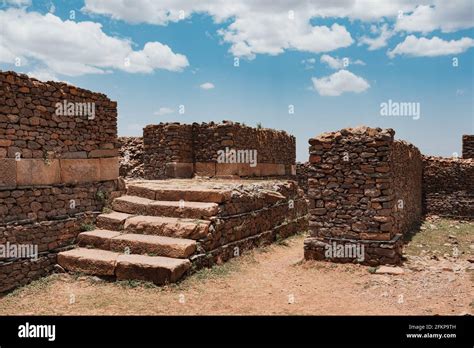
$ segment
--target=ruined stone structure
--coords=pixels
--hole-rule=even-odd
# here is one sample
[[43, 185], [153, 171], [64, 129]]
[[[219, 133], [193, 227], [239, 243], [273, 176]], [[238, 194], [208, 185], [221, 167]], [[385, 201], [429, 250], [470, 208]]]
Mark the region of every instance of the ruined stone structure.
[[468, 219], [474, 219], [474, 159], [460, 159], [423, 156], [423, 204], [425, 214], [433, 214], [441, 216]]
[[[139, 279], [153, 281], [158, 284], [175, 281], [193, 270], [225, 261], [251, 248], [277, 240], [307, 229], [307, 203], [294, 181], [200, 181], [196, 179], [186, 185], [184, 181], [136, 182], [129, 185], [127, 195], [121, 196], [127, 188], [119, 179], [118, 157], [120, 148], [122, 175], [128, 177], [141, 177], [145, 167], [148, 177], [225, 176], [281, 176], [295, 174], [295, 139], [285, 133], [266, 129], [254, 129], [230, 122], [186, 125], [170, 124], [146, 127], [143, 138], [116, 138], [116, 104], [105, 96], [62, 83], [45, 83], [12, 72], [0, 73], [0, 244], [3, 248], [0, 261], [0, 292], [7, 291], [51, 272], [56, 262], [68, 270], [115, 277], [119, 279]], [[243, 158], [248, 162], [228, 162], [229, 149], [254, 151], [255, 156]], [[24, 256], [3, 253], [10, 246], [31, 246], [35, 254]], [[99, 214], [110, 201], [114, 212]], [[220, 150], [225, 150], [224, 162], [219, 163]], [[77, 242], [80, 248], [70, 249]]]
[[79, 238], [80, 248], [60, 253], [58, 259], [61, 266], [68, 270], [106, 276], [113, 276], [119, 279], [135, 279], [152, 281], [158, 285], [176, 281], [185, 275], [202, 267], [208, 267], [238, 256], [247, 250], [307, 230], [307, 203], [294, 181], [257, 180], [185, 180], [181, 180], [139, 181], [129, 183], [126, 195], [115, 199], [112, 205], [113, 212], [100, 215], [97, 221], [97, 230], [80, 233]]
[[326, 252], [333, 244], [364, 247], [363, 261], [350, 257], [339, 257], [331, 256], [331, 261], [340, 262], [360, 262], [371, 265], [400, 263], [402, 236], [419, 224], [422, 212], [422, 196], [421, 192], [422, 166], [421, 154], [417, 148], [408, 143], [394, 140], [394, 133], [392, 129], [383, 130], [379, 128], [358, 127], [354, 129], [344, 129], [338, 132], [324, 133], [317, 137], [310, 139], [310, 169], [308, 173], [308, 197], [310, 201], [310, 218], [309, 227], [311, 236], [305, 240], [305, 259], [328, 259]]
[[309, 193], [308, 192], [308, 173], [311, 167], [309, 162], [303, 162], [305, 163], [297, 162], [296, 165], [296, 179], [300, 188], [304, 191], [305, 194]]
[[119, 151], [120, 159], [120, 167], [119, 172], [121, 177], [128, 178], [144, 178], [143, 151], [143, 137], [119, 137], [118, 142], [120, 147]]
[[[0, 292], [7, 291], [51, 272], [56, 262], [67, 270], [123, 279], [147, 280], [159, 284], [173, 282], [198, 269], [221, 263], [248, 250], [309, 229], [311, 236], [304, 241], [305, 259], [359, 262], [371, 265], [400, 263], [402, 237], [417, 226], [421, 218], [423, 201], [425, 213], [468, 218], [474, 218], [474, 159], [444, 159], [422, 156], [416, 147], [403, 141], [394, 141], [394, 130], [362, 127], [326, 133], [310, 140], [309, 162], [295, 164], [295, 138], [282, 131], [252, 128], [233, 122], [191, 124], [168, 123], [146, 126], [143, 137], [117, 137], [116, 104], [105, 96], [62, 83], [44, 83], [13, 72], [0, 72]], [[473, 157], [473, 136], [463, 136], [463, 157]], [[347, 251], [354, 246], [362, 250], [361, 258], [336, 252], [336, 245]], [[127, 187], [119, 178], [119, 154], [121, 177], [168, 180], [131, 180]], [[25, 246], [35, 255], [19, 255], [17, 251]], [[326, 251], [334, 246], [333, 252], [329, 257]], [[194, 180], [172, 180], [190, 177]], [[79, 248], [70, 249], [76, 242]]]
[[143, 131], [144, 155], [143, 153], [145, 178], [150, 179], [160, 179], [177, 177], [186, 178], [192, 177], [194, 172], [193, 165], [193, 134], [191, 125], [182, 125], [178, 123], [172, 123], [145, 127]]
[[147, 126], [144, 130], [144, 156], [145, 178], [150, 179], [179, 178], [190, 178], [195, 175], [209, 177], [235, 176], [244, 177], [266, 177], [291, 176], [296, 174], [295, 163], [295, 138], [282, 131], [277, 131], [270, 129], [258, 129], [227, 121], [220, 124], [212, 123], [195, 123], [191, 125], [175, 123], [169, 123]]
[[462, 140], [462, 155], [463, 159], [474, 158], [474, 135], [463, 135]]
[[[44, 83], [13, 72], [0, 72], [0, 245], [3, 252], [0, 256], [0, 292], [9, 290], [48, 273], [56, 262], [56, 252], [72, 243], [84, 225], [94, 222], [94, 214], [101, 211], [107, 200], [119, 194], [116, 130], [116, 103], [109, 100], [105, 95], [91, 92], [62, 83]], [[20, 258], [11, 251], [25, 245], [37, 247], [38, 254], [36, 259], [29, 257]]]

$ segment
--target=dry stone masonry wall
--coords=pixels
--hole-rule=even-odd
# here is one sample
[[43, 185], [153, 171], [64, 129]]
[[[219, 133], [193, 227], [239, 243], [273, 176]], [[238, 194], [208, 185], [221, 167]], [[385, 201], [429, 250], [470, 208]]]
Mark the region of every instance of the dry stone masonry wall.
[[425, 213], [443, 216], [470, 219], [474, 219], [474, 159], [461, 159], [423, 156], [423, 200]]
[[118, 142], [120, 147], [119, 151], [120, 159], [120, 164], [119, 173], [121, 177], [126, 178], [144, 178], [143, 151], [143, 137], [119, 137]]
[[310, 169], [310, 163], [308, 162], [300, 163], [302, 162], [297, 162], [296, 165], [296, 178], [299, 186], [304, 192], [306, 195], [308, 192], [308, 173]]
[[0, 98], [0, 130], [1, 142], [0, 158], [15, 158], [19, 152], [22, 159], [54, 159], [59, 158], [68, 159], [73, 158], [77, 159], [111, 157], [117, 157], [116, 136], [117, 129], [116, 120], [117, 116], [116, 102], [110, 101], [105, 95], [78, 88], [62, 83], [51, 82], [45, 83], [14, 72], [0, 72], [1, 93]]
[[163, 179], [173, 177], [192, 177], [193, 173], [193, 131], [191, 125], [182, 125], [178, 123], [169, 123], [165, 124], [161, 123], [158, 125], [150, 125], [144, 128], [143, 133], [144, 155], [143, 153], [145, 178], [150, 179]]
[[[386, 263], [400, 263], [401, 256], [402, 236], [417, 224], [421, 216], [421, 185], [422, 169], [420, 152], [414, 146], [407, 143], [394, 141], [394, 131], [390, 129], [360, 127], [352, 129], [343, 129], [337, 132], [325, 133], [309, 140], [310, 146], [310, 169], [308, 173], [308, 197], [310, 201], [310, 218], [309, 227], [311, 236], [305, 242], [305, 259], [330, 259], [337, 262], [359, 262], [371, 265]], [[350, 251], [352, 248], [362, 251], [363, 255], [357, 259], [347, 253], [334, 254], [336, 249]]]
[[[117, 196], [124, 187], [118, 180], [117, 112], [115, 103], [102, 94], [89, 91], [63, 83], [49, 82], [45, 83], [14, 72], [0, 72], [0, 252], [0, 291], [6, 291], [49, 273], [55, 263], [57, 251], [71, 244], [84, 225], [93, 224], [95, 215], [102, 210], [108, 199]], [[38, 253], [34, 259], [31, 255], [24, 257], [7, 252], [22, 246], [37, 248]]]
[[270, 129], [256, 129], [241, 124], [228, 121], [221, 123], [195, 123], [191, 125], [184, 125], [177, 123], [171, 123], [147, 126], [144, 130], [144, 155], [145, 177], [149, 179], [160, 179], [164, 178], [202, 176], [208, 177], [223, 176], [236, 176], [245, 177], [260, 176], [264, 177], [275, 176], [291, 176], [296, 174], [295, 163], [295, 157], [296, 147], [295, 138], [282, 131], [277, 131]]
[[391, 171], [393, 175], [391, 184], [395, 200], [394, 226], [395, 232], [404, 234], [419, 227], [423, 212], [422, 205], [422, 172], [423, 168], [422, 161], [422, 155], [416, 146], [404, 141], [393, 141], [391, 148]]
[[462, 153], [463, 153], [462, 157], [465, 159], [472, 158], [474, 158], [474, 135], [463, 135], [462, 140]]
[[117, 116], [116, 103], [108, 99], [105, 95], [88, 91], [65, 84], [52, 82], [44, 83], [13, 72], [0, 72], [0, 169], [3, 174], [0, 180], [0, 186], [51, 185], [55, 184], [113, 180], [117, 177], [118, 163], [117, 129], [116, 120]]

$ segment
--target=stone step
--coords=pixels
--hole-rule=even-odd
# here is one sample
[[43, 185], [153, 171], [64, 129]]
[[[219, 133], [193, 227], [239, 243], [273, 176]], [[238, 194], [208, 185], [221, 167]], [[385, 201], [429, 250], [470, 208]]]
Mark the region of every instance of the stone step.
[[117, 263], [116, 271], [115, 273], [118, 280], [137, 280], [150, 281], [158, 285], [163, 285], [167, 283], [173, 283], [179, 280], [191, 266], [191, 262], [186, 259], [178, 259], [156, 256], [150, 256], [130, 254], [131, 255], [119, 255]]
[[97, 216], [96, 222], [96, 226], [101, 229], [118, 231], [122, 230], [125, 220], [129, 217], [133, 216], [133, 215], [120, 212], [113, 211], [113, 212], [101, 214]]
[[129, 184], [127, 190], [127, 195], [136, 196], [146, 198], [153, 200], [170, 201], [178, 201], [182, 200], [191, 202], [197, 202], [220, 203], [230, 200], [232, 192], [229, 190], [205, 188], [196, 186], [184, 187], [160, 187], [159, 185], [151, 183], [149, 184], [143, 183], [141, 184]]
[[78, 245], [82, 247], [91, 247], [123, 253], [128, 249], [128, 253], [133, 254], [154, 254], [154, 256], [161, 256], [175, 258], [187, 258], [195, 252], [197, 244], [194, 240], [151, 235], [131, 234], [124, 234], [119, 232], [107, 230], [96, 229], [96, 230], [80, 233], [78, 237]]
[[137, 216], [133, 216], [127, 219], [124, 224], [124, 231], [127, 233], [134, 233], [148, 235], [155, 235], [179, 238], [183, 238], [195, 240], [206, 237], [209, 231], [210, 221], [195, 219], [188, 219], [168, 217], [146, 216], [139, 215]]
[[139, 215], [162, 216], [188, 218], [202, 219], [209, 218], [216, 215], [218, 211], [218, 204], [205, 202], [183, 201], [159, 201], [137, 196], [131, 196], [127, 195], [113, 199], [112, 208], [116, 211], [124, 213]]
[[107, 276], [111, 276], [115, 275], [115, 269], [118, 257], [121, 254], [105, 250], [97, 249], [76, 248], [71, 250], [58, 253], [57, 260], [58, 264], [68, 271], [80, 272], [93, 275]]
[[190, 260], [184, 259], [179, 259], [157, 256], [151, 256], [131, 254], [129, 255], [98, 249], [77, 248], [67, 251], [58, 254], [58, 263], [64, 268], [69, 271], [81, 272], [92, 275], [111, 276], [115, 275], [118, 280], [136, 280], [151, 281], [158, 285], [175, 282], [180, 279], [191, 266]]

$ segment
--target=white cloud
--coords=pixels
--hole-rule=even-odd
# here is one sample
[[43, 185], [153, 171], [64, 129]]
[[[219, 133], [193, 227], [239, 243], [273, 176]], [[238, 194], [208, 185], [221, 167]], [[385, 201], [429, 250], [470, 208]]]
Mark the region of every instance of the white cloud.
[[304, 65], [305, 69], [313, 69], [314, 67], [315, 62], [316, 64], [316, 59], [314, 58], [307, 58], [309, 59], [304, 59], [300, 62]]
[[359, 45], [365, 44], [368, 45], [368, 50], [372, 51], [386, 46], [388, 41], [395, 33], [387, 27], [389, 26], [385, 23], [379, 28], [374, 29], [374, 27], [371, 27], [371, 32], [380, 34], [374, 38], [362, 36], [359, 41]]
[[107, 15], [114, 19], [121, 19], [131, 23], [145, 23], [161, 25], [166, 25], [170, 22], [176, 22], [185, 18], [180, 18], [180, 11], [184, 11], [186, 19], [191, 13], [189, 12], [190, 6], [185, 4], [185, 1], [176, 1], [168, 0], [162, 1], [136, 0], [132, 2], [128, 0], [86, 0], [82, 12]]
[[133, 51], [129, 53], [130, 64], [129, 66], [121, 69], [131, 72], [142, 72], [149, 73], [157, 69], [163, 69], [173, 71], [181, 71], [189, 65], [187, 58], [183, 55], [174, 53], [170, 47], [159, 42], [147, 42], [142, 51]]
[[[179, 0], [135, 0], [132, 7], [127, 0], [85, 0], [84, 12], [104, 15], [133, 23], [145, 23], [162, 25], [190, 18], [195, 13], [206, 14], [212, 17], [215, 22], [222, 25], [218, 32], [224, 42], [231, 45], [229, 50], [234, 56], [245, 57], [252, 59], [258, 54], [278, 55], [287, 50], [295, 50], [316, 53], [328, 52], [341, 48], [350, 46], [353, 42], [351, 35], [344, 26], [336, 23], [330, 25], [313, 25], [310, 20], [321, 18], [346, 18], [374, 23], [385, 19], [396, 20], [395, 30], [430, 32], [439, 29], [445, 32], [449, 32], [473, 27], [472, 15], [474, 6], [472, 0], [459, 0], [455, 1], [441, 0], [395, 0], [385, 1], [363, 0], [340, 0], [336, 1], [320, 0], [294, 0], [290, 1], [280, 0], [269, 1], [241, 0], [203, 0], [199, 1]], [[379, 28], [372, 26], [376, 37], [363, 36], [358, 43], [368, 45], [368, 50], [375, 50], [386, 46], [388, 41], [393, 35], [393, 31], [385, 24]], [[400, 13], [404, 14], [398, 19]]]
[[459, 54], [474, 46], [474, 40], [470, 38], [465, 37], [458, 40], [454, 40], [446, 41], [436, 36], [430, 39], [424, 38], [418, 38], [413, 35], [408, 35], [404, 41], [400, 43], [392, 50], [387, 52], [389, 57], [392, 58], [398, 55], [404, 55], [420, 57], [432, 57], [446, 55]]
[[4, 3], [8, 5], [19, 6], [29, 6], [31, 4], [31, 0], [3, 0]]
[[[129, 6], [129, 0], [85, 0], [83, 11], [98, 14], [107, 15], [115, 19], [119, 19], [134, 23], [144, 22], [151, 24], [165, 25], [169, 23], [189, 18], [194, 13], [206, 13], [212, 16], [216, 22], [220, 23], [233, 17], [255, 16], [256, 21], [261, 14], [275, 14], [284, 13], [288, 18], [288, 11], [293, 11], [295, 19], [305, 19], [311, 17], [330, 17], [358, 19], [365, 21], [377, 20], [383, 17], [394, 17], [401, 11], [407, 12], [412, 11], [416, 8], [416, 4], [411, 0], [395, 0], [379, 2], [372, 0], [339, 0], [335, 1], [321, 0], [271, 0], [263, 0], [259, 1], [251, 0], [235, 0], [231, 2], [227, 0], [201, 0], [197, 1], [181, 0], [162, 0], [158, 1], [144, 0], [133, 0], [133, 6]], [[427, 0], [421, 0], [424, 4]]]
[[346, 92], [360, 93], [366, 90], [370, 87], [369, 83], [364, 79], [346, 70], [341, 70], [329, 76], [324, 77], [320, 78], [312, 78], [313, 85], [315, 89], [320, 95], [325, 96], [338, 96]]
[[[347, 7], [351, 8], [353, 1], [343, 0], [335, 3], [324, 0], [309, 1], [295, 0], [290, 2], [284, 1], [261, 1], [239, 0], [230, 2], [225, 0], [204, 0], [197, 2], [181, 0], [167, 0], [159, 1], [135, 0], [131, 9], [126, 0], [86, 0], [83, 11], [104, 15], [134, 23], [142, 22], [159, 25], [166, 25], [170, 22], [176, 22], [185, 18], [189, 18], [193, 13], [202, 13], [210, 15], [216, 23], [225, 24], [217, 31], [223, 40], [231, 45], [229, 51], [235, 56], [252, 59], [258, 54], [266, 54], [275, 55], [280, 54], [287, 50], [295, 50], [316, 53], [327, 52], [340, 48], [350, 46], [353, 42], [351, 35], [343, 25], [338, 24], [314, 26], [310, 23], [311, 18], [328, 16], [345, 17], [350, 15], [367, 17], [370, 12], [367, 7], [375, 11], [374, 15], [389, 13], [396, 14], [395, 6], [387, 6], [383, 5], [375, 6], [364, 0], [359, 0], [354, 13], [346, 11]], [[294, 17], [289, 15], [289, 11], [293, 11]], [[383, 12], [378, 12], [379, 8], [384, 8]], [[398, 2], [407, 2], [402, 0]], [[182, 15], [180, 19], [180, 10]]]
[[[369, 51], [385, 47], [393, 32], [386, 24], [376, 24], [387, 19], [396, 20], [394, 31], [415, 31], [426, 32], [439, 29], [448, 32], [472, 27], [472, 0], [447, 1], [443, 0], [396, 0], [379, 2], [371, 0], [290, 0], [233, 0], [202, 0], [198, 1], [180, 0], [134, 0], [132, 7], [129, 0], [85, 0], [82, 12], [102, 15], [132, 23], [144, 23], [163, 25], [191, 18], [194, 13], [209, 15], [220, 28], [217, 32], [222, 42], [230, 45], [229, 52], [235, 56], [252, 59], [259, 54], [277, 55], [289, 50], [294, 50], [313, 53], [325, 53], [352, 45], [354, 40], [344, 25], [338, 23], [314, 25], [313, 20], [346, 18], [372, 23], [371, 34], [360, 39], [358, 43], [368, 45]], [[101, 24], [88, 21], [84, 22], [64, 21], [52, 14], [43, 14], [11, 8], [0, 12], [0, 21], [4, 23], [0, 47], [3, 61], [10, 63], [16, 57], [42, 62], [44, 68], [57, 74], [78, 75], [89, 73], [107, 73], [116, 69], [136, 73], [149, 73], [158, 69], [180, 71], [189, 65], [186, 56], [173, 52], [171, 48], [159, 42], [146, 42], [142, 49], [134, 49], [134, 44], [130, 40], [107, 35], [102, 29]], [[31, 0], [6, 0], [8, 4], [28, 5]], [[405, 14], [397, 20], [400, 10]], [[130, 65], [123, 64], [128, 57]]]
[[358, 60], [352, 61], [351, 59], [347, 57], [343, 58], [333, 57], [327, 54], [323, 54], [320, 59], [321, 63], [325, 63], [326, 64], [331, 68], [337, 70], [342, 69], [350, 65], [350, 64], [361, 65], [365, 65], [364, 61]]
[[[180, 71], [190, 64], [184, 55], [174, 53], [168, 46], [157, 42], [149, 42], [145, 44], [142, 50], [134, 51], [130, 40], [109, 36], [103, 32], [101, 24], [88, 21], [84, 22], [64, 21], [50, 13], [43, 15], [36, 12], [27, 12], [23, 9], [11, 8], [5, 11], [0, 11], [0, 21], [2, 25], [2, 38], [0, 42], [1, 62], [12, 63], [16, 57], [20, 57], [22, 61], [35, 61], [44, 65], [50, 73], [74, 76], [90, 73], [107, 73], [113, 69], [117, 69], [129, 72], [149, 73], [157, 69], [164, 69], [172, 71]], [[131, 64], [126, 64], [128, 59]]]
[[239, 18], [226, 29], [222, 29], [218, 31], [224, 41], [231, 44], [230, 51], [234, 56], [243, 57], [253, 59], [256, 54], [264, 54], [277, 55], [282, 53], [286, 50], [290, 49], [315, 53], [326, 52], [340, 48], [349, 46], [354, 42], [351, 36], [344, 26], [334, 23], [331, 27], [323, 26], [310, 26], [309, 21], [305, 22], [294, 20], [289, 20], [287, 12], [279, 15], [265, 14], [260, 14], [260, 18], [257, 22], [253, 17]]
[[202, 89], [207, 90], [213, 89], [215, 88], [214, 84], [210, 83], [211, 82], [207, 82], [200, 85], [201, 90]]
[[410, 32], [420, 32], [427, 33], [439, 29], [443, 32], [453, 32], [462, 29], [466, 29], [474, 27], [473, 12], [474, 14], [474, 2], [471, 0], [458, 0], [454, 1], [438, 0], [434, 0], [431, 4], [421, 5], [416, 8], [413, 12], [405, 15], [397, 19], [395, 28], [400, 31], [402, 30]]
[[158, 111], [154, 112], [154, 115], [158, 116], [162, 116], [174, 113], [174, 110], [170, 108], [166, 107], [160, 107]]
[[332, 57], [329, 55], [325, 54], [323, 55], [322, 55], [320, 59], [321, 63], [326, 63], [330, 68], [335, 69], [342, 69], [344, 66], [344, 60], [342, 59]]
[[361, 65], [365, 66], [366, 64], [365, 62], [359, 59], [356, 60], [352, 62], [350, 59], [350, 64]]
[[46, 69], [39, 69], [27, 72], [28, 77], [29, 76], [45, 82], [48, 81], [56, 81], [54, 82], [60, 81], [56, 75], [50, 71]]
[[[252, 59], [259, 54], [279, 55], [288, 49], [314, 53], [323, 53], [350, 46], [354, 41], [344, 25], [336, 23], [329, 25], [313, 25], [311, 20], [321, 18], [347, 18], [372, 23], [376, 23], [387, 19], [396, 21], [395, 31], [418, 31], [427, 32], [439, 29], [446, 32], [473, 27], [473, 1], [469, 0], [450, 1], [446, 0], [395, 0], [385, 1], [363, 0], [339, 0], [335, 1], [321, 0], [272, 0], [257, 1], [253, 0], [202, 0], [198, 1], [180, 0], [133, 0], [133, 6], [129, 6], [129, 0], [85, 0], [83, 11], [107, 16], [132, 23], [145, 23], [162, 25], [190, 18], [195, 13], [206, 14], [212, 17], [214, 22], [222, 26], [218, 31], [224, 43], [230, 44], [229, 52], [236, 56]], [[384, 23], [379, 29], [376, 24], [371, 27], [376, 37], [363, 36], [358, 43], [368, 45], [368, 50], [375, 50], [386, 46], [388, 41], [393, 35], [393, 30]], [[398, 19], [400, 13], [404, 14]]]

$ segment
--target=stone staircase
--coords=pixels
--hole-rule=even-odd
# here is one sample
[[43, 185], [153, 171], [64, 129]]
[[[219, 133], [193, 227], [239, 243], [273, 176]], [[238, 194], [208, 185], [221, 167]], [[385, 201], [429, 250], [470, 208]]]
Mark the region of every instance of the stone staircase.
[[158, 285], [175, 282], [191, 269], [190, 257], [197, 251], [197, 240], [207, 236], [212, 217], [218, 213], [218, 203], [225, 199], [226, 192], [203, 188], [195, 189], [183, 187], [155, 188], [132, 184], [128, 186], [127, 195], [116, 198], [112, 203], [113, 212], [99, 215], [96, 222], [97, 229], [80, 233], [77, 240], [78, 248], [58, 253], [58, 262], [65, 270], [100, 276], [112, 276], [119, 280], [138, 280], [151, 281]]

